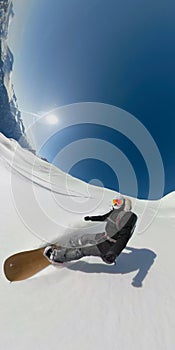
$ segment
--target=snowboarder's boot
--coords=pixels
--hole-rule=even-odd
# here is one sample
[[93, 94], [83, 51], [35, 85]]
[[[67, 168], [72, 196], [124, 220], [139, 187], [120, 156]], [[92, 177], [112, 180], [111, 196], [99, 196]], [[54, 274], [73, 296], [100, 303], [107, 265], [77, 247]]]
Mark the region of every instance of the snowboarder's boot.
[[65, 249], [60, 246], [52, 245], [48, 246], [47, 246], [44, 251], [43, 254], [52, 264], [59, 263], [57, 264], [61, 263], [62, 264], [64, 260], [64, 256], [62, 256], [64, 253]]

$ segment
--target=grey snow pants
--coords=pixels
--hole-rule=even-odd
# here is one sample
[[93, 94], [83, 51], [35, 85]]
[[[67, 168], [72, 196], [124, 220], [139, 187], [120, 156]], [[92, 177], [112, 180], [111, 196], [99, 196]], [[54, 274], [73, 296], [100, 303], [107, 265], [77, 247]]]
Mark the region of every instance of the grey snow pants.
[[97, 244], [97, 240], [96, 239], [97, 235], [104, 235], [102, 234], [84, 234], [81, 238], [77, 238], [70, 240], [70, 247], [59, 247], [54, 249], [53, 254], [53, 261], [57, 263], [58, 262], [67, 262], [69, 261], [81, 259], [82, 257], [89, 256], [97, 256], [101, 257], [101, 253], [96, 244]]

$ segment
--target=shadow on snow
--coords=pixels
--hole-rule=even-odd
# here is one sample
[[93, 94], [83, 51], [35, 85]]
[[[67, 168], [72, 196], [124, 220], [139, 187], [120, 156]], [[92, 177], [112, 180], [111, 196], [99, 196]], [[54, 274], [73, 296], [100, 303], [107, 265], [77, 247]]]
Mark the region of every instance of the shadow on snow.
[[137, 287], [142, 287], [142, 283], [148, 273], [148, 272], [153, 264], [156, 257], [156, 254], [151, 250], [143, 248], [141, 249], [129, 247], [126, 247], [127, 252], [123, 252], [118, 258], [115, 265], [108, 265], [104, 264], [88, 263], [84, 261], [79, 261], [68, 267], [69, 269], [77, 271], [81, 271], [87, 273], [97, 273], [120, 274], [126, 274], [134, 271], [138, 271], [132, 281], [132, 286]]

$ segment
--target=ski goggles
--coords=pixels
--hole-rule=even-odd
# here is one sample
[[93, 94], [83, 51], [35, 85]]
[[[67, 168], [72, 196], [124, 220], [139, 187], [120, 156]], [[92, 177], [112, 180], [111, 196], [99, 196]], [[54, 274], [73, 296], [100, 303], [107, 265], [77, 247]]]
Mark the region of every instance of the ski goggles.
[[121, 206], [123, 203], [123, 199], [113, 199], [112, 202], [113, 205], [116, 206], [114, 205]]

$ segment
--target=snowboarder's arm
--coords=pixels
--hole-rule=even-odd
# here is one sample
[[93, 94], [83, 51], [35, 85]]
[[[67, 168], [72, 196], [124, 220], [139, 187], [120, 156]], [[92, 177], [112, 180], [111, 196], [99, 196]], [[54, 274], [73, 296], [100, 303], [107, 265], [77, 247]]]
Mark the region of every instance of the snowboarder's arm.
[[103, 215], [93, 216], [88, 216], [84, 217], [84, 220], [87, 221], [105, 221], [110, 214], [112, 213], [113, 209], [111, 210], [107, 213]]
[[125, 228], [121, 230], [121, 235], [119, 235], [117, 239], [115, 244], [102, 256], [102, 258], [106, 263], [110, 264], [114, 263], [117, 256], [119, 256], [122, 251], [126, 246], [127, 243], [130, 238], [130, 235], [129, 235], [127, 230]]
[[103, 257], [103, 260], [108, 263], [113, 263], [115, 260], [117, 256], [119, 256], [122, 251], [126, 246], [133, 233], [137, 219], [137, 218], [136, 214], [132, 213], [132, 215], [130, 219], [124, 227], [119, 231], [117, 235], [116, 242]]

